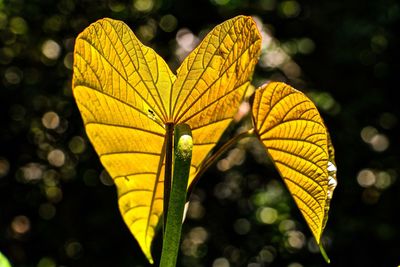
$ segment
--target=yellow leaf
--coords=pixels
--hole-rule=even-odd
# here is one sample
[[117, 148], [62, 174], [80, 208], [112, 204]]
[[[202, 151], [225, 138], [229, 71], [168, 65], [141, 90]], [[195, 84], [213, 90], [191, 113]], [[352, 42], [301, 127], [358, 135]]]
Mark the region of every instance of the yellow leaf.
[[171, 108], [174, 115], [174, 123], [186, 123], [191, 126], [194, 144], [193, 150], [191, 175], [189, 184], [192, 182], [202, 163], [211, 150], [216, 144], [236, 113], [240, 103], [243, 99], [259, 55], [261, 40], [257, 27], [251, 17], [238, 16], [215, 27], [204, 39], [201, 43], [183, 62], [177, 72], [177, 78], [172, 89], [172, 103]]
[[283, 83], [274, 82], [262, 86], [256, 91], [252, 111], [255, 130], [268, 152], [306, 221], [318, 243], [324, 226], [325, 210], [328, 199], [328, 170], [329, 166], [328, 135], [326, 128], [315, 105], [302, 93]]
[[163, 203], [166, 124], [188, 123], [192, 129], [194, 144], [190, 179], [192, 181], [203, 161], [214, 146], [233, 117], [245, 93], [259, 53], [261, 40], [256, 25], [250, 17], [238, 16], [215, 27], [181, 65], [176, 78], [169, 69], [166, 63], [151, 49], [143, 45], [124, 22], [108, 19], [102, 19], [92, 24], [79, 35], [76, 41], [74, 56], [73, 92], [82, 116], [88, 136], [100, 158], [103, 165], [113, 178], [118, 190], [119, 208], [126, 223], [150, 262], [154, 262], [151, 255], [151, 245], [159, 219], [163, 211]]
[[151, 49], [142, 45], [129, 28], [122, 22], [109, 19], [102, 19], [88, 27], [77, 38], [75, 48], [73, 87], [73, 92], [84, 121], [87, 134], [100, 158], [103, 165], [113, 178], [118, 190], [118, 198], [120, 211], [126, 223], [147, 257], [152, 262], [150, 248], [152, 240], [155, 234], [155, 228], [162, 213], [163, 205], [163, 162], [165, 157], [164, 140], [165, 130], [164, 123], [168, 116], [166, 106], [170, 98], [170, 89], [175, 78], [165, 62]]

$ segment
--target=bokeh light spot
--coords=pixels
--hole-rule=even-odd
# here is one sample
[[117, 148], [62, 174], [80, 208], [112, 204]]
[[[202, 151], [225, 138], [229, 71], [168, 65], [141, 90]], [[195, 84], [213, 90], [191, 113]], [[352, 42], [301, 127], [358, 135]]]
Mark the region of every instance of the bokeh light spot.
[[204, 256], [206, 252], [206, 247], [204, 244], [208, 237], [208, 234], [205, 228], [201, 227], [196, 227], [191, 229], [189, 233], [184, 236], [181, 246], [182, 253], [187, 256], [196, 257], [194, 258], [199, 258]]
[[137, 10], [141, 12], [148, 12], [152, 10], [154, 5], [154, 2], [151, 0], [134, 0], [133, 5], [133, 7]]
[[61, 201], [62, 199], [62, 192], [60, 188], [56, 187], [47, 187], [45, 190], [46, 195], [48, 200], [54, 203], [57, 203]]
[[319, 247], [315, 240], [315, 238], [309, 238], [307, 244], [307, 248], [310, 252], [315, 253], [319, 253], [320, 251]]
[[7, 159], [0, 157], [0, 178], [6, 177], [9, 172], [10, 168], [10, 166], [9, 161]]
[[65, 20], [63, 16], [57, 15], [53, 15], [45, 20], [42, 27], [45, 32], [59, 32], [65, 22]]
[[52, 111], [48, 111], [50, 112], [45, 113], [42, 118], [42, 124], [48, 129], [55, 129], [59, 126], [60, 122], [60, 118], [59, 118], [58, 114]]
[[240, 235], [246, 235], [251, 230], [251, 226], [250, 221], [244, 218], [239, 218], [241, 219], [236, 220], [233, 225], [235, 232]]
[[11, 223], [11, 228], [13, 232], [19, 235], [21, 235], [25, 234], [30, 230], [31, 226], [31, 224], [29, 218], [23, 215], [19, 215], [14, 218]]
[[59, 44], [53, 40], [47, 40], [43, 43], [42, 48], [42, 52], [45, 57], [51, 60], [57, 60], [61, 53], [61, 48]]
[[285, 74], [289, 76], [290, 77], [299, 77], [301, 74], [301, 69], [298, 64], [293, 61], [289, 61], [285, 63], [281, 67]]
[[222, 257], [220, 258], [218, 258], [213, 261], [212, 267], [230, 267], [229, 261], [226, 258]]
[[274, 10], [276, 6], [276, 0], [260, 0], [259, 3], [262, 9], [270, 11]]
[[124, 11], [126, 8], [125, 4], [120, 2], [114, 1], [109, 1], [108, 3], [108, 7], [109, 7], [111, 11], [116, 12], [116, 13]]
[[364, 203], [372, 205], [372, 204], [376, 204], [379, 200], [381, 193], [377, 190], [374, 188], [368, 188], [364, 190], [362, 195], [362, 199]]
[[272, 224], [277, 220], [278, 216], [278, 212], [276, 209], [268, 207], [263, 207], [259, 209], [257, 213], [257, 217], [260, 222], [267, 224]]
[[388, 41], [386, 37], [382, 34], [377, 34], [373, 36], [372, 35], [371, 42], [371, 47], [373, 51], [378, 53], [383, 52], [386, 48], [388, 44]]
[[84, 139], [82, 137], [78, 136], [74, 136], [70, 141], [68, 145], [69, 148], [71, 152], [72, 152], [75, 154], [80, 154], [84, 152], [86, 148], [86, 143]]
[[[251, 108], [250, 104], [247, 102], [245, 101], [241, 103], [237, 112], [234, 116], [234, 121], [237, 122], [238, 122], [244, 117], [248, 114]], [[254, 92], [254, 86], [249, 86], [248, 91], [250, 91]], [[247, 92], [246, 94], [252, 95], [252, 93]]]
[[226, 171], [230, 169], [234, 166], [239, 166], [244, 163], [245, 157], [245, 153], [244, 149], [236, 147], [236, 148], [231, 149], [228, 153], [227, 157], [220, 160], [217, 164], [217, 168], [221, 171]]
[[397, 117], [394, 114], [386, 112], [380, 115], [379, 122], [382, 128], [387, 129], [392, 129], [396, 125], [398, 121]]
[[336, 103], [335, 99], [334, 99], [330, 93], [326, 92], [312, 92], [309, 94], [311, 98], [315, 103], [318, 107], [326, 111], [330, 111], [331, 110], [335, 107]]
[[54, 205], [50, 203], [44, 203], [39, 206], [39, 211], [38, 209], [39, 216], [43, 219], [48, 220], [52, 219], [55, 215], [56, 213], [56, 209]]
[[305, 244], [306, 239], [305, 238], [304, 234], [302, 232], [293, 230], [294, 231], [289, 231], [287, 235], [288, 235], [287, 239], [288, 245], [292, 248], [297, 249], [301, 249]]
[[7, 68], [4, 74], [4, 77], [8, 83], [14, 85], [19, 84], [22, 80], [23, 76], [23, 72], [17, 67], [9, 67], [11, 68]]
[[70, 52], [66, 54], [63, 61], [64, 65], [67, 69], [72, 70], [73, 66], [73, 54], [74, 53]]
[[292, 18], [298, 16], [300, 12], [301, 9], [299, 3], [296, 1], [285, 1], [280, 4], [280, 11], [283, 16], [288, 18]]
[[66, 255], [70, 258], [74, 259], [78, 259], [82, 256], [83, 250], [82, 244], [79, 242], [75, 240], [69, 240], [71, 241], [67, 241], [64, 247]]
[[376, 177], [373, 171], [369, 169], [364, 169], [360, 171], [357, 176], [357, 181], [359, 185], [366, 188], [371, 186], [374, 185], [375, 181], [376, 181]]
[[48, 160], [50, 164], [54, 166], [59, 167], [63, 166], [65, 163], [65, 159], [66, 161], [65, 155], [63, 151], [59, 149], [55, 149], [51, 151], [50, 151], [47, 157]]
[[150, 24], [146, 24], [138, 27], [138, 31], [137, 32], [139, 37], [144, 41], [149, 41], [154, 38], [155, 34], [155, 27], [154, 27]]
[[166, 32], [171, 32], [175, 30], [177, 26], [178, 22], [176, 18], [173, 15], [169, 14], [164, 16], [160, 19], [159, 25], [162, 30]]
[[297, 43], [297, 47], [299, 52], [303, 54], [310, 54], [314, 51], [315, 47], [315, 45], [313, 41], [309, 38], [301, 38]]
[[282, 65], [285, 61], [289, 59], [288, 55], [282, 50], [284, 49], [276, 49], [278, 50], [273, 50], [268, 53], [263, 54], [261, 58], [260, 59], [260, 63], [262, 67], [265, 67], [276, 68]]
[[42, 257], [44, 258], [40, 259], [39, 264], [38, 262], [37, 267], [55, 267], [57, 266], [55, 261], [51, 258], [47, 257]]
[[389, 146], [389, 140], [386, 135], [382, 134], [377, 134], [371, 138], [370, 143], [372, 146], [373, 150], [377, 151], [378, 152], [382, 152], [386, 150]]
[[103, 170], [100, 175], [100, 181], [101, 181], [103, 185], [109, 186], [113, 186], [114, 185], [114, 181], [113, 180], [106, 170]]
[[265, 263], [269, 263], [273, 262], [276, 254], [276, 249], [274, 247], [270, 246], [265, 246], [259, 253], [259, 257], [261, 262]]
[[205, 228], [201, 227], [195, 227], [190, 231], [189, 236], [193, 243], [197, 244], [201, 244], [205, 242], [208, 237], [208, 234]]
[[22, 172], [24, 180], [28, 182], [33, 181], [35, 181], [41, 179], [43, 174], [43, 166], [37, 163], [29, 163], [25, 165], [20, 169]]
[[226, 159], [222, 159], [217, 162], [217, 166], [218, 170], [223, 171], [223, 172], [229, 170], [230, 166], [229, 161]]
[[389, 187], [392, 183], [393, 179], [389, 172], [384, 171], [380, 171], [376, 176], [376, 180], [375, 184], [374, 184], [376, 188], [383, 190]]
[[9, 22], [10, 31], [16, 34], [22, 35], [26, 33], [28, 29], [28, 25], [25, 20], [21, 17], [13, 17]]
[[5, 65], [11, 63], [15, 55], [14, 50], [9, 47], [2, 47], [4, 48], [0, 49], [0, 63]]
[[292, 55], [296, 54], [298, 50], [298, 44], [293, 40], [291, 41], [289, 41], [282, 44], [282, 48], [287, 54]]
[[281, 233], [284, 233], [295, 229], [295, 222], [291, 220], [283, 220], [283, 221], [279, 223], [279, 229]]
[[216, 197], [220, 199], [224, 199], [229, 198], [232, 194], [232, 189], [229, 187], [224, 183], [219, 183], [215, 186], [214, 190], [214, 194]]
[[44, 184], [48, 187], [53, 187], [58, 185], [58, 180], [59, 176], [58, 172], [53, 169], [48, 169], [50, 170], [46, 170], [43, 175], [43, 180]]
[[212, 3], [218, 5], [223, 6], [229, 4], [230, 0], [211, 0]]
[[192, 50], [194, 48], [195, 44], [195, 38], [194, 34], [188, 29], [184, 28], [178, 31], [176, 35], [176, 40], [179, 46], [181, 47], [188, 52]]
[[3, 28], [4, 30], [7, 25], [8, 21], [8, 17], [6, 13], [0, 11], [0, 27], [1, 31]]
[[199, 201], [193, 200], [195, 201], [190, 201], [187, 214], [188, 218], [195, 219], [199, 219], [203, 218], [204, 214], [205, 214], [205, 210], [200, 201]]
[[360, 134], [362, 139], [365, 143], [370, 143], [372, 138], [378, 133], [377, 129], [371, 126], [367, 126], [362, 129]]
[[75, 1], [73, 0], [60, 0], [62, 1], [58, 1], [58, 10], [63, 14], [68, 14], [72, 12], [75, 8]]

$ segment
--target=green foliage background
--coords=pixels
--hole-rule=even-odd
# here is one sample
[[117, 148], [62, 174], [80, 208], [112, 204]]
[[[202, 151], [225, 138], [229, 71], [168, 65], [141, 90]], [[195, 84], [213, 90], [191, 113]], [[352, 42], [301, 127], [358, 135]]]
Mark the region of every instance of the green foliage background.
[[[71, 94], [71, 70], [74, 39], [87, 25], [102, 17], [121, 19], [130, 25], [144, 43], [151, 46], [168, 61], [172, 69], [176, 69], [182, 57], [214, 25], [239, 14], [254, 15], [264, 26], [264, 39], [272, 41], [262, 55], [254, 77], [254, 84], [259, 85], [268, 79], [284, 81], [308, 93], [318, 106], [330, 130], [336, 150], [339, 184], [334, 196], [324, 241], [333, 266], [397, 266], [400, 262], [400, 233], [397, 213], [400, 208], [399, 157], [399, 103], [395, 95], [399, 84], [400, 4], [394, 0], [309, 1], [247, 0], [168, 0], [99, 1], [79, 0], [0, 0], [0, 251], [16, 266], [146, 266], [146, 260], [122, 220], [118, 210], [115, 189], [86, 138], [80, 117]], [[184, 226], [179, 266], [210, 266], [217, 267], [240, 266], [258, 267], [265, 266], [326, 266], [312, 241], [311, 234], [276, 172], [254, 140], [248, 140], [226, 154], [202, 178], [192, 196], [193, 204]], [[161, 239], [159, 235], [154, 243], [155, 256], [160, 254]]]

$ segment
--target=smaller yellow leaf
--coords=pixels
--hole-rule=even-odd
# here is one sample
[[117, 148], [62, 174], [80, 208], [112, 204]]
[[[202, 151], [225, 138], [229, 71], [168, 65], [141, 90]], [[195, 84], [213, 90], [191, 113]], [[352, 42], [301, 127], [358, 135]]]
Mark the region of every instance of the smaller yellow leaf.
[[283, 83], [273, 82], [262, 86], [256, 91], [253, 104], [252, 113], [256, 132], [274, 163], [305, 219], [318, 243], [320, 242], [321, 234], [326, 222], [329, 203], [336, 181], [335, 175], [336, 169], [333, 158], [333, 146], [331, 146], [331, 162], [328, 147], [328, 133], [316, 107], [303, 93]]

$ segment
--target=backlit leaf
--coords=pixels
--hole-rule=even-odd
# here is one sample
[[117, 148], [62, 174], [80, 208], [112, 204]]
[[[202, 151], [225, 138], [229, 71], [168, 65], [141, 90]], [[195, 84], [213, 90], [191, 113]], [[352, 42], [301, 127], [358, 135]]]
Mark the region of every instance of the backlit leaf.
[[113, 178], [118, 190], [119, 205], [123, 218], [149, 260], [153, 262], [151, 254], [151, 243], [155, 234], [155, 229], [163, 210], [163, 203], [166, 124], [188, 123], [192, 129], [194, 144], [191, 169], [191, 180], [232, 119], [244, 95], [256, 62], [260, 48], [260, 36], [253, 20], [249, 17], [239, 16], [215, 27], [181, 65], [177, 72], [177, 79], [172, 73], [165, 62], [151, 49], [143, 45], [123, 22], [110, 19], [102, 19], [92, 24], [79, 35], [76, 41], [74, 59], [73, 91], [85, 125], [86, 131], [103, 165]]
[[231, 122], [244, 96], [257, 61], [261, 43], [261, 38], [254, 22], [251, 17], [238, 16], [215, 27], [204, 39], [201, 43], [183, 62], [177, 72], [177, 78], [173, 86], [172, 93], [173, 104], [171, 108], [174, 115], [174, 123], [186, 123], [191, 126], [194, 143], [190, 182], [192, 181], [200, 166], [208, 154], [218, 141], [226, 128]]
[[151, 49], [142, 45], [132, 32], [124, 23], [109, 19], [102, 19], [90, 26], [77, 37], [75, 48], [73, 88], [73, 92], [84, 121], [87, 134], [100, 158], [103, 165], [114, 180], [118, 190], [118, 198], [120, 211], [126, 223], [147, 257], [152, 262], [150, 248], [155, 232], [155, 228], [162, 213], [163, 205], [163, 163], [165, 156], [164, 142], [165, 130], [164, 122], [168, 119], [166, 106], [170, 98], [170, 89], [175, 78], [164, 61]]
[[256, 91], [254, 99], [252, 113], [256, 132], [264, 145], [283, 179], [318, 243], [325, 224], [325, 212], [327, 203], [330, 199], [328, 195], [329, 167], [328, 134], [323, 122], [315, 105], [302, 93], [283, 83], [274, 82], [263, 86]]

